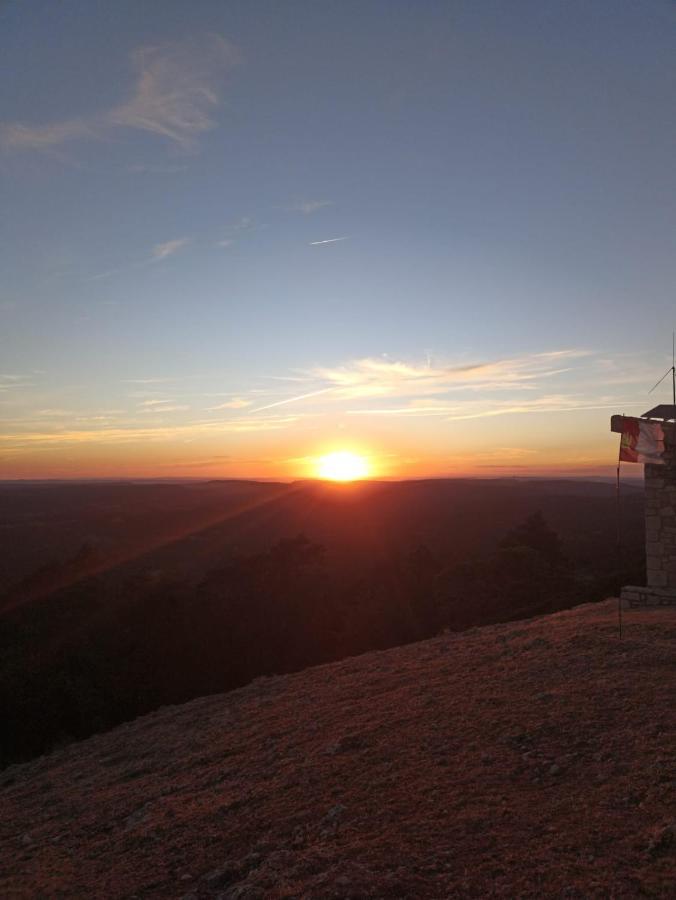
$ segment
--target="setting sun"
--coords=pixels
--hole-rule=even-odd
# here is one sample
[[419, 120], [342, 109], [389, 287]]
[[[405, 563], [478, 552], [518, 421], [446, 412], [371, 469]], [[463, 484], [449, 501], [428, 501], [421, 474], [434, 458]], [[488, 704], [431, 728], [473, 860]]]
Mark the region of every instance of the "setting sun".
[[346, 482], [364, 478], [368, 476], [369, 472], [368, 464], [365, 458], [357, 454], [347, 451], [337, 451], [322, 456], [318, 462], [318, 474], [320, 478], [329, 480]]

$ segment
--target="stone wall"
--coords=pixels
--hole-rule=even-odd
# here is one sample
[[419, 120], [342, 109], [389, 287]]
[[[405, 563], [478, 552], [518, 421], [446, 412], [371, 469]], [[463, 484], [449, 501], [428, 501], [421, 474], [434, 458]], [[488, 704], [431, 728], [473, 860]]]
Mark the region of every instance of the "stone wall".
[[646, 533], [647, 587], [676, 589], [676, 428], [672, 425], [665, 426], [666, 465], [645, 465], [645, 511]]

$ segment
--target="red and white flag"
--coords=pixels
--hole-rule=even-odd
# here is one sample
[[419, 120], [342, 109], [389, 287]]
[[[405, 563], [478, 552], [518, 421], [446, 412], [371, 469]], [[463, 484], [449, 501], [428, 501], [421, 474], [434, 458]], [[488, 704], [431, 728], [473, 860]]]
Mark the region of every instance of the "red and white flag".
[[619, 457], [621, 461], [655, 464], [664, 464], [664, 432], [662, 426], [659, 422], [648, 421], [630, 417], [623, 417], [622, 424], [620, 451]]

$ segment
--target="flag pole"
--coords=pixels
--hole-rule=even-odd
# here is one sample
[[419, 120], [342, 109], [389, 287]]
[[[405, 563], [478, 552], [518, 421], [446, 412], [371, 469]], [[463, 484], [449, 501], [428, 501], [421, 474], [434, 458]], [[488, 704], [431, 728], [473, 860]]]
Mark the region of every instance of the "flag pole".
[[672, 330], [672, 396], [673, 404], [676, 408], [676, 332]]
[[[621, 547], [621, 518], [620, 495], [620, 474], [621, 456], [618, 455], [616, 474], [616, 545], [617, 555], [618, 575], [620, 575], [622, 558]], [[618, 587], [618, 615], [619, 639], [622, 640], [622, 611], [621, 584]]]

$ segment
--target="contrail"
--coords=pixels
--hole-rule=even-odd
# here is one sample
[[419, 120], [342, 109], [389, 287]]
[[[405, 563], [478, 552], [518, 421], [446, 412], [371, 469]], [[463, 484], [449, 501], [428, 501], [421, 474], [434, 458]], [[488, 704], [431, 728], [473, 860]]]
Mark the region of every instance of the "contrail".
[[310, 245], [318, 245], [325, 244], [342, 241], [349, 239], [349, 236], [344, 236], [340, 237], [310, 242]]
[[336, 387], [329, 387], [278, 401], [249, 411], [250, 414], [255, 413], [304, 399], [320, 395], [332, 391], [336, 390]]

